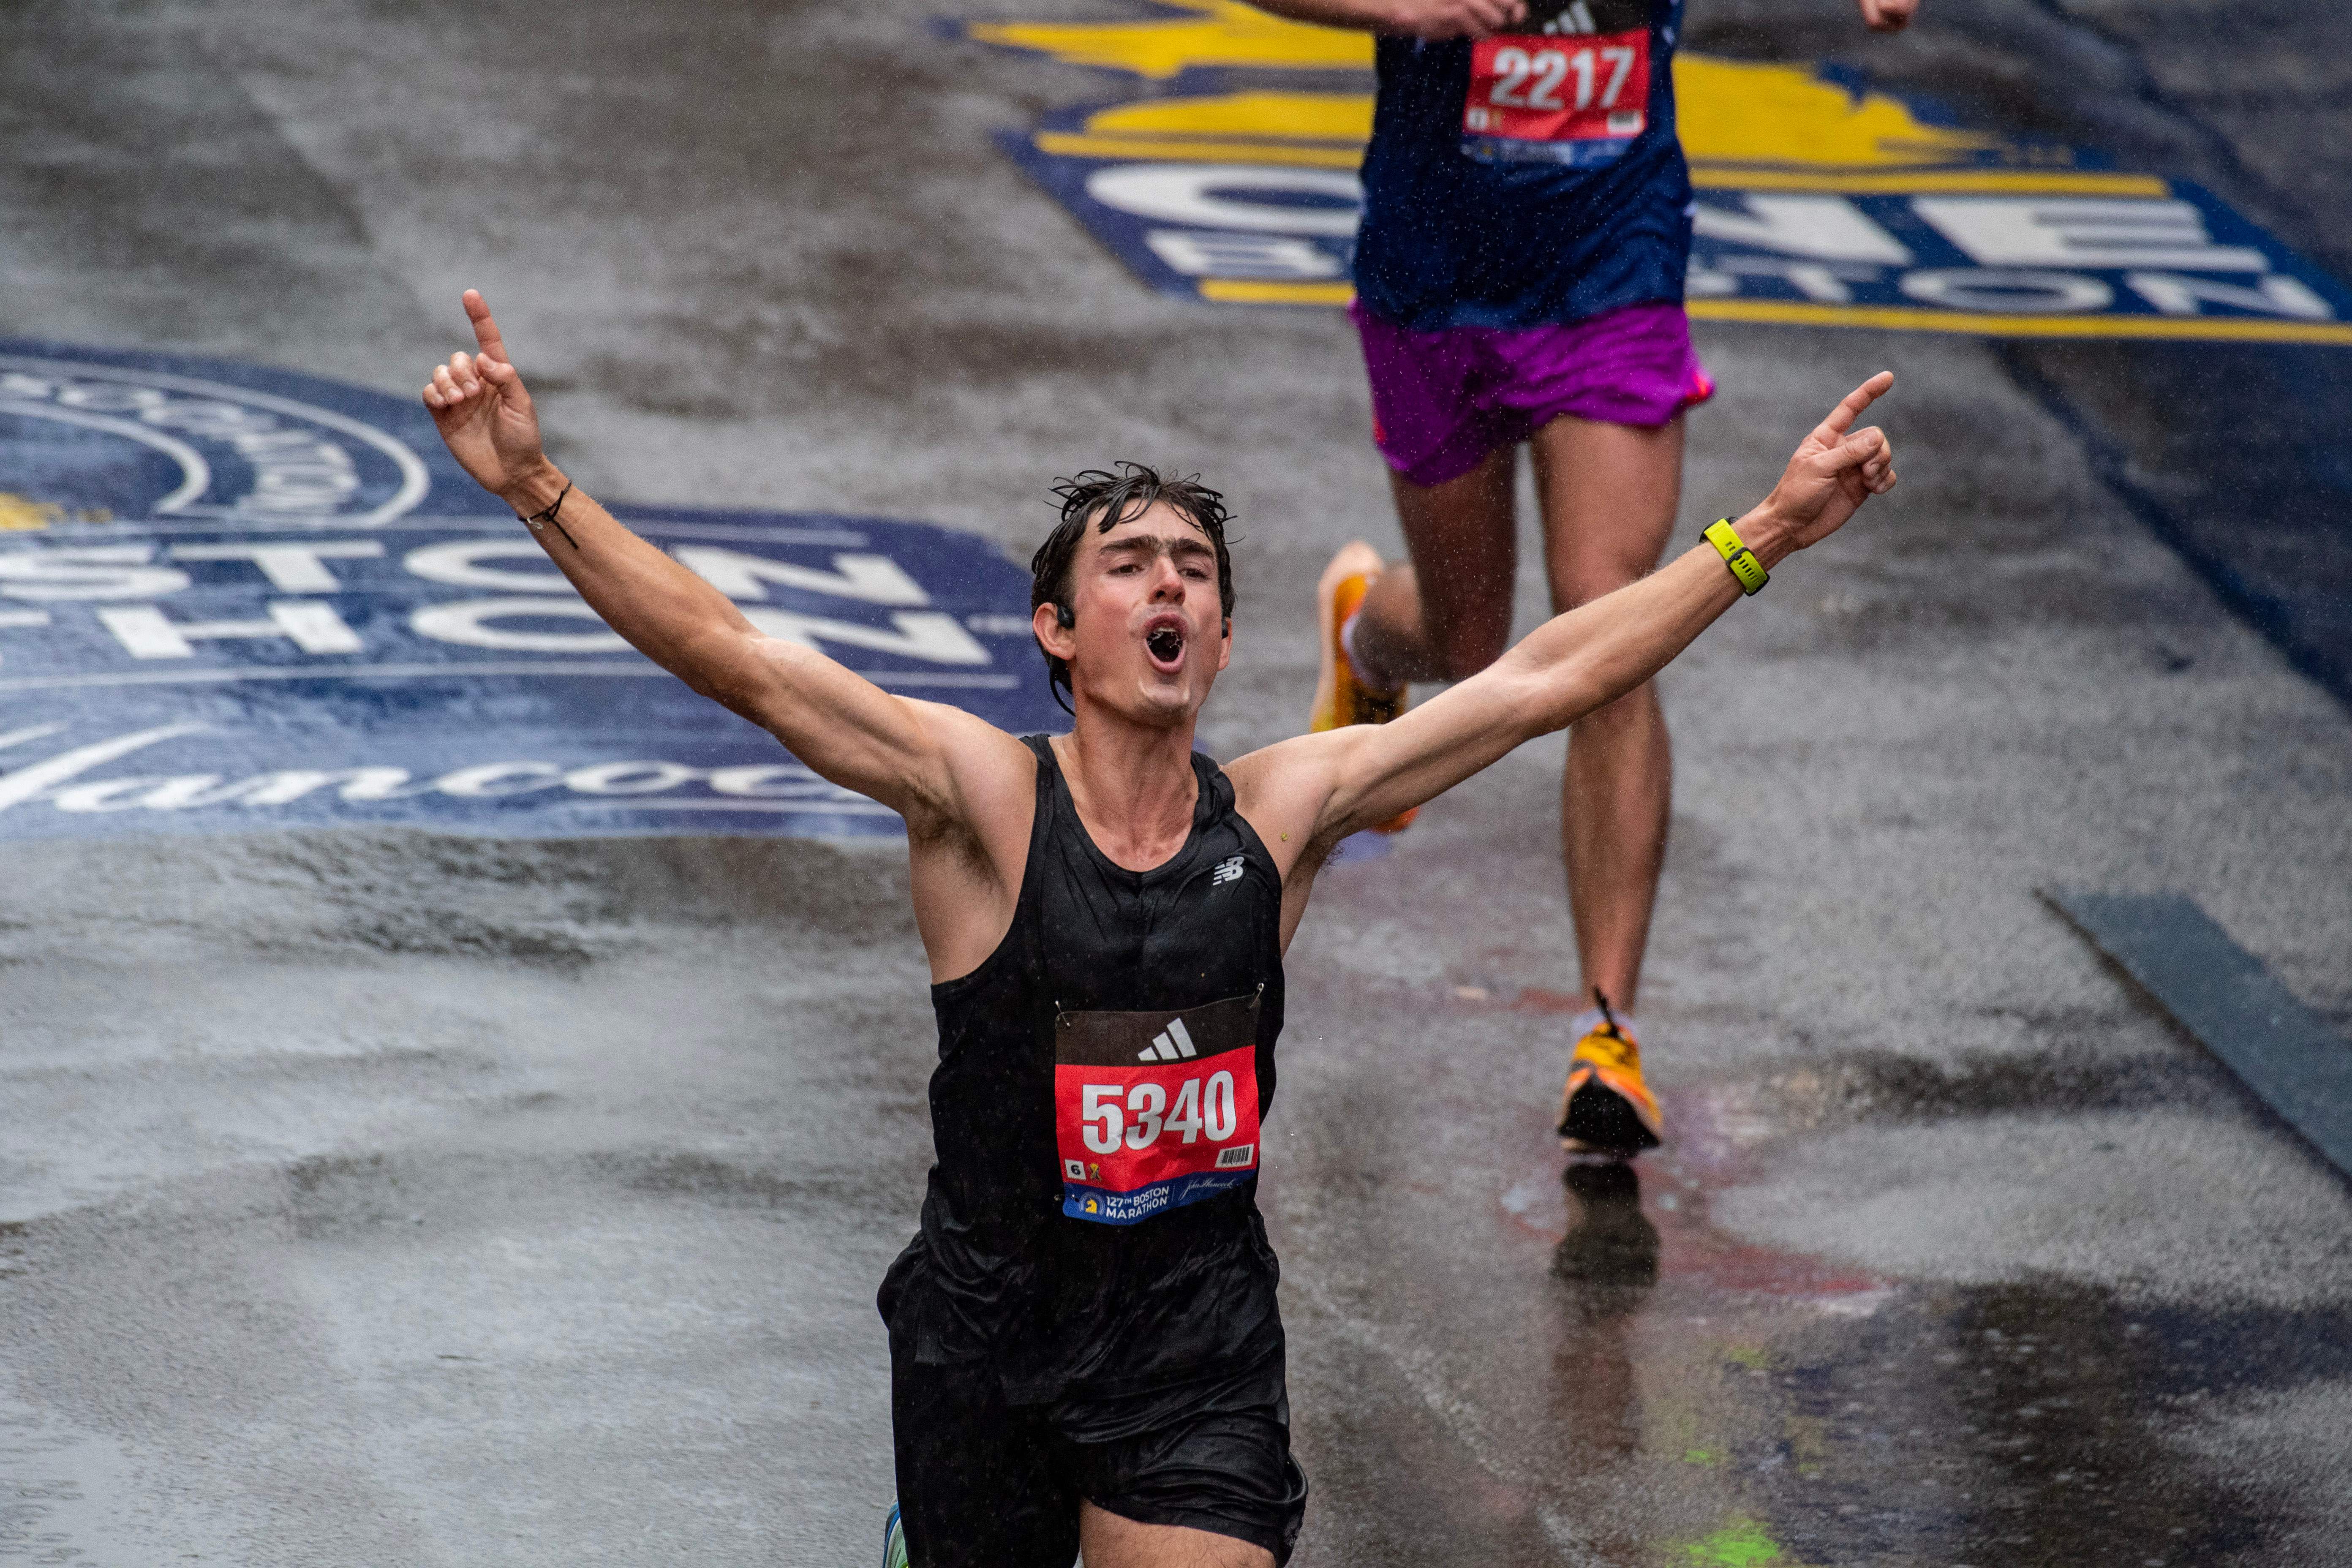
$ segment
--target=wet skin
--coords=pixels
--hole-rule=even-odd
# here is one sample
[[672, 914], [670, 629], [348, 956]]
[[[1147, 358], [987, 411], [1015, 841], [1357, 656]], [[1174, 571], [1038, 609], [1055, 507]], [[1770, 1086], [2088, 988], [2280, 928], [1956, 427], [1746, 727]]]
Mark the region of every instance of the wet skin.
[[[1018, 740], [957, 709], [892, 696], [812, 648], [761, 636], [724, 595], [618, 523], [545, 457], [533, 404], [483, 297], [468, 289], [463, 301], [478, 345], [436, 367], [422, 395], [454, 458], [481, 484], [534, 523], [534, 536], [588, 603], [631, 644], [700, 691], [768, 729], [819, 775], [888, 805], [907, 819], [916, 919], [936, 979], [968, 973], [1003, 941], [1020, 893], [1034, 813], [1036, 759]], [[1559, 730], [1643, 684], [1742, 595], [1712, 545], [1699, 545], [1650, 577], [1553, 619], [1486, 670], [1393, 723], [1296, 737], [1240, 758], [1230, 769], [1238, 808], [1268, 848], [1285, 879], [1284, 942], [1293, 933], [1326, 852], [1344, 836], [1440, 795], [1533, 738]], [[1182, 845], [1197, 788], [1191, 760], [1199, 712], [1231, 651], [1205, 542], [1156, 508], [1086, 534], [1074, 568], [1073, 625], [1042, 605], [1032, 621], [1043, 647], [1070, 664], [1076, 726], [1058, 747], [1082, 820], [1106, 853], [1147, 868]], [[1895, 379], [1883, 372], [1847, 395], [1797, 448], [1772, 495], [1739, 520], [1741, 536], [1768, 568], [1839, 529], [1870, 498], [1897, 482], [1885, 433], [1853, 424]], [[1201, 1531], [1108, 1528], [1096, 1520], [1097, 1568], [1263, 1562], [1267, 1554]]]

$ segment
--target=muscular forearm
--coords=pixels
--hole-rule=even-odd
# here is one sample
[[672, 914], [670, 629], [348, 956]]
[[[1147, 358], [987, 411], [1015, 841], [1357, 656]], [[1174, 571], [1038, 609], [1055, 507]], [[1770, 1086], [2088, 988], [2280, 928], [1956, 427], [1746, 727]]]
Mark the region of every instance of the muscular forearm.
[[1538, 627], [1507, 655], [1500, 667], [1525, 696], [1516, 713], [1520, 730], [1513, 743], [1553, 732], [1634, 689], [1668, 664], [1741, 596], [1738, 584], [1713, 547], [1701, 544], [1644, 579], [1564, 614]]
[[564, 493], [568, 479], [555, 466], [543, 460], [499, 493], [519, 515], [533, 518], [562, 498], [555, 518], [533, 525], [533, 535], [590, 606], [628, 643], [701, 692], [739, 708], [745, 694], [729, 690], [724, 661], [711, 658], [713, 641], [735, 642], [754, 629], [728, 597], [612, 517], [598, 502], [576, 487]]
[[[1703, 542], [1649, 576], [1540, 626], [1505, 658], [1524, 663], [1515, 673], [1538, 693], [1526, 716], [1530, 736], [1557, 731], [1634, 689], [1678, 657], [1706, 628], [1744, 596], [1717, 549]], [[1793, 552], [1789, 528], [1763, 506], [1735, 521], [1735, 530], [1769, 571]]]
[[1256, 8], [1291, 20], [1326, 26], [1380, 32], [1400, 30], [1403, 9], [1393, 0], [1251, 0]]
[[[1738, 583], [1712, 544], [1697, 544], [1655, 574], [1546, 623], [1494, 665], [1389, 724], [1354, 726], [1295, 742], [1297, 766], [1327, 781], [1311, 829], [1319, 837], [1381, 821], [1442, 793], [1527, 741], [1561, 729], [1632, 691], [1670, 662], [1742, 595]], [[1880, 373], [1852, 392], [1799, 446], [1769, 498], [1733, 523], [1743, 542], [1768, 570], [1840, 528], [1869, 497], [1895, 484], [1892, 448], [1881, 429], [1853, 430], [1853, 421], [1894, 384], [1891, 373]]]
[[1303, 23], [1433, 40], [1484, 36], [1517, 24], [1526, 16], [1523, 0], [1251, 0], [1262, 10]]

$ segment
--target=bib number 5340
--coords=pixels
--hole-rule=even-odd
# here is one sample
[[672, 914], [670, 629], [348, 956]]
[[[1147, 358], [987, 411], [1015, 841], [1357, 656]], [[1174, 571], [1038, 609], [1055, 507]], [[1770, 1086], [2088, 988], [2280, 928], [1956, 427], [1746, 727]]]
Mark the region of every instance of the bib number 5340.
[[1152, 1080], [1128, 1084], [1086, 1084], [1081, 1094], [1082, 1136], [1087, 1150], [1108, 1156], [1124, 1148], [1139, 1152], [1152, 1147], [1164, 1135], [1192, 1146], [1204, 1136], [1213, 1143], [1231, 1139], [1240, 1125], [1234, 1074], [1221, 1069], [1202, 1078], [1186, 1079], [1176, 1086], [1171, 1106], [1167, 1087]]

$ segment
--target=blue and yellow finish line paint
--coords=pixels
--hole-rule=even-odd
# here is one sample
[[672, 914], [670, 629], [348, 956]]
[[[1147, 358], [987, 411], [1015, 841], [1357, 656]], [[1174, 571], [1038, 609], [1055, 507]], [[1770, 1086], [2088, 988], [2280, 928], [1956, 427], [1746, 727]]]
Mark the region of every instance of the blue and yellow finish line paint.
[[[1697, 194], [1688, 310], [1697, 319], [2034, 337], [2116, 338], [2352, 344], [2352, 291], [2201, 188], [2160, 175], [2115, 169], [2096, 153], [1952, 124], [1924, 102], [1847, 85], [1802, 65], [1749, 63], [1685, 53], [1675, 63], [1680, 131]], [[1001, 135], [1003, 149], [1147, 284], [1215, 303], [1333, 307], [1353, 297], [1347, 277], [1361, 192], [1356, 175], [1373, 115], [1370, 37], [1281, 20], [1234, 0], [1164, 0], [1139, 18], [1084, 23], [1003, 22], [964, 25], [964, 37], [1119, 75], [1132, 85], [1125, 100], [1055, 112], [1033, 132]]]

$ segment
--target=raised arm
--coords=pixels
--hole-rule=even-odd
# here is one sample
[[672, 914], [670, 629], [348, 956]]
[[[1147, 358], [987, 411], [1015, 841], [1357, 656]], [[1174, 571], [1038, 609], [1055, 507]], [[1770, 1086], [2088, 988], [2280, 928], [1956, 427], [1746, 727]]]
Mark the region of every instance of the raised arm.
[[463, 299], [478, 340], [478, 353], [458, 353], [436, 370], [422, 395], [453, 456], [475, 479], [509, 504], [587, 603], [625, 640], [697, 690], [771, 731], [818, 774], [898, 810], [918, 832], [971, 816], [970, 763], [1000, 762], [1012, 770], [1013, 795], [1023, 799], [1030, 765], [1018, 742], [960, 710], [897, 697], [805, 645], [764, 636], [717, 589], [618, 522], [545, 457], [531, 399], [481, 295], [468, 289]]
[[[1257, 8], [1287, 19], [1317, 25], [1436, 40], [1462, 37], [1480, 37], [1517, 24], [1526, 16], [1525, 0], [1250, 0]], [[1864, 0], [1869, 4], [1898, 4], [1903, 0]]]
[[[1237, 761], [1231, 770], [1243, 810], [1270, 844], [1324, 845], [1433, 798], [1538, 735], [1558, 731], [1630, 691], [1661, 669], [1742, 595], [1738, 584], [1714, 545], [1702, 543], [1650, 576], [1547, 622], [1486, 669], [1387, 725], [1354, 727], [1295, 738]], [[1767, 569], [1834, 531], [1872, 495], [1895, 484], [1891, 444], [1878, 428], [1853, 429], [1855, 419], [1893, 385], [1893, 374], [1883, 372], [1851, 393], [1801, 444], [1769, 498], [1734, 523], [1738, 535]]]

